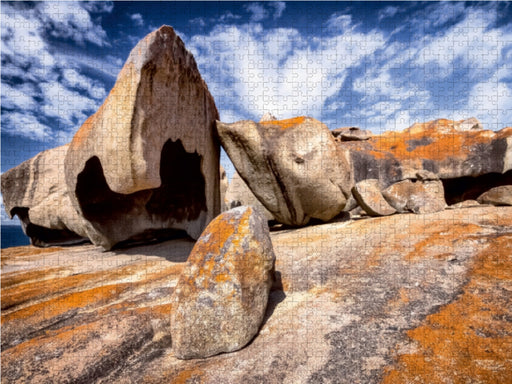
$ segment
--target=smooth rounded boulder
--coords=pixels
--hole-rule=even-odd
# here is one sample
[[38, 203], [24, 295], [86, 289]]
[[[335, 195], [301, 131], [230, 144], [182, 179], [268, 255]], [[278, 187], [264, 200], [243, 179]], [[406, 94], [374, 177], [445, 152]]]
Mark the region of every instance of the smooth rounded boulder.
[[86, 120], [74, 137], [67, 152], [65, 168], [66, 181], [72, 205], [89, 224], [87, 235], [93, 243], [108, 249], [125, 240], [142, 240], [170, 234], [174, 231], [183, 231], [196, 239], [206, 226], [220, 211], [219, 182], [219, 145], [214, 133], [214, 124], [218, 114], [213, 98], [199, 72], [194, 58], [171, 27], [164, 26], [148, 35], [135, 46], [119, 74], [115, 85], [98, 111]]
[[190, 255], [172, 296], [171, 328], [172, 344], [175, 356], [180, 359], [203, 358], [225, 352], [232, 352], [242, 348], [255, 336], [263, 320], [274, 275], [275, 257], [266, 220], [260, 211], [251, 207], [244, 206], [232, 209], [220, 215], [211, 222], [196, 243]]
[[339, 148], [327, 126], [315, 119], [308, 117], [298, 117], [285, 120], [273, 120], [256, 123], [248, 120], [230, 124], [217, 121], [216, 126], [222, 144], [233, 163], [238, 173], [261, 203], [270, 211], [277, 221], [288, 225], [299, 226], [306, 225], [312, 218], [328, 221], [341, 212], [345, 205], [353, 184], [352, 172], [345, 153]]

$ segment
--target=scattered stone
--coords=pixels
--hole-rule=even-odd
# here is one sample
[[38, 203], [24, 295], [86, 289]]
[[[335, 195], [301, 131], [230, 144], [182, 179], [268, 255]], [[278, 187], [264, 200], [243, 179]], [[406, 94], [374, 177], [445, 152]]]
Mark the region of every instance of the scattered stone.
[[311, 218], [327, 221], [339, 214], [344, 207], [353, 184], [351, 171], [345, 154], [338, 146], [327, 127], [317, 120], [307, 117], [298, 117], [292, 119], [259, 123], [244, 121], [231, 124], [217, 122], [217, 128], [221, 142], [238, 172], [254, 194], [279, 222], [290, 225], [299, 226], [307, 224]]
[[340, 141], [357, 141], [368, 140], [372, 136], [372, 132], [367, 130], [362, 130], [357, 127], [340, 127], [342, 128], [337, 128], [331, 131], [333, 136]]
[[223, 212], [227, 210], [228, 210], [227, 205], [225, 200], [226, 198], [226, 193], [229, 185], [226, 173], [223, 167], [221, 166], [219, 167], [220, 177], [220, 191], [221, 211]]
[[371, 216], [386, 216], [397, 212], [383, 197], [380, 188], [379, 181], [375, 179], [369, 179], [357, 183], [352, 190], [353, 195], [361, 207]]
[[263, 205], [252, 192], [247, 185], [236, 171], [235, 172], [227, 189], [226, 196], [226, 203], [227, 209], [231, 209], [240, 206], [252, 206], [262, 210], [267, 220], [272, 220], [275, 218], [273, 216]]
[[269, 112], [266, 112], [262, 117], [259, 122], [261, 123], [264, 122], [272, 121], [276, 121], [277, 119], [274, 115]]
[[342, 211], [347, 212], [354, 210], [358, 205], [357, 201], [354, 197], [352, 193], [351, 193], [349, 197], [345, 206]]
[[125, 240], [151, 238], [176, 231], [184, 231], [193, 238], [197, 238], [208, 223], [220, 212], [219, 189], [219, 148], [213, 126], [218, 114], [214, 101], [197, 68], [195, 60], [171, 27], [164, 26], [148, 35], [135, 46], [122, 69], [113, 88], [103, 104], [95, 114], [88, 118], [73, 138], [66, 157], [65, 170], [67, 186], [73, 206], [88, 222], [87, 235], [93, 243], [108, 249]]
[[275, 258], [266, 219], [261, 213], [251, 207], [238, 207], [224, 213], [212, 221], [198, 240], [188, 259], [187, 264], [177, 284], [172, 301], [171, 330], [173, 349], [176, 357], [182, 359], [203, 358], [225, 352], [232, 352], [243, 348], [257, 333], [265, 314], [270, 288], [273, 282]]
[[454, 128], [458, 131], [482, 130], [483, 130], [483, 126], [477, 118], [473, 117], [471, 117], [471, 118], [457, 122], [454, 123]]
[[478, 202], [482, 204], [491, 204], [497, 206], [501, 206], [512, 205], [512, 185], [503, 185], [505, 186], [500, 186], [493, 188], [479, 196], [477, 199]]
[[481, 205], [478, 201], [469, 199], [471, 200], [467, 200], [448, 206], [447, 209], [458, 209], [476, 207], [481, 206]]
[[30, 239], [32, 244], [41, 247], [53, 245], [69, 245], [86, 241], [87, 232], [86, 231], [87, 223], [80, 217], [72, 206], [67, 189], [64, 176], [64, 161], [69, 145], [63, 145], [43, 152], [2, 174], [1, 179], [1, 187], [4, 204], [8, 215], [11, 219], [15, 214], [19, 217], [24, 231]]

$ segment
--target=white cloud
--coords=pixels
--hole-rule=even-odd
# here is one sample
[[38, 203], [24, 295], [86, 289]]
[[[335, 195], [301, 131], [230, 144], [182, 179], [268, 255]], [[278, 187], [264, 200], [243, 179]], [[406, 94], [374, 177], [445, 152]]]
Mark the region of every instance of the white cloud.
[[52, 132], [51, 128], [44, 124], [40, 123], [38, 119], [34, 115], [27, 112], [22, 113], [18, 112], [12, 112], [2, 116], [2, 131], [15, 135], [25, 137], [34, 140], [44, 140], [50, 137]]
[[137, 26], [142, 26], [144, 25], [144, 21], [142, 15], [139, 13], [135, 13], [130, 16], [130, 18], [134, 23]]
[[387, 6], [387, 7], [380, 11], [378, 16], [378, 20], [381, 21], [384, 19], [393, 17], [394, 16], [398, 13], [399, 9], [399, 7], [395, 6]]
[[[93, 112], [97, 109], [106, 95], [105, 86], [100, 82], [85, 75], [83, 69], [89, 67], [96, 72], [102, 69], [109, 70], [108, 76], [113, 77], [118, 72], [120, 65], [111, 58], [105, 59], [91, 56], [87, 50], [70, 53], [66, 49], [53, 49], [47, 37], [70, 39], [79, 43], [90, 42], [100, 46], [107, 46], [106, 35], [96, 19], [94, 23], [88, 12], [102, 13], [111, 11], [113, 4], [79, 3], [75, 2], [61, 3], [52, 3], [18, 4], [10, 3], [2, 4], [1, 26], [2, 50], [2, 131], [12, 135], [20, 136], [35, 140], [44, 140], [59, 144], [69, 140], [73, 131]], [[56, 118], [59, 124], [48, 125], [51, 120]]]
[[352, 30], [320, 39], [312, 39], [301, 35], [296, 29], [288, 28], [264, 29], [259, 23], [240, 26], [217, 26], [207, 35], [197, 35], [191, 38], [187, 45], [194, 54], [202, 72], [218, 104], [235, 105], [249, 118], [258, 119], [267, 111], [271, 111], [283, 118], [306, 114], [320, 119], [324, 112], [331, 109], [325, 105], [328, 99], [337, 94], [346, 78], [348, 68], [359, 65], [365, 56], [370, 55], [383, 46], [383, 36], [375, 32], [364, 34]]
[[281, 1], [277, 1], [275, 2], [270, 2], [269, 5], [275, 8], [275, 11], [273, 17], [274, 20], [280, 18], [286, 7], [286, 3]]
[[89, 12], [92, 13], [111, 13], [114, 7], [114, 5], [112, 1], [85, 1], [81, 3], [81, 6]]
[[251, 3], [247, 5], [246, 4], [245, 8], [251, 15], [250, 20], [254, 22], [256, 22], [261, 21], [267, 18], [269, 14], [263, 5], [259, 3]]
[[80, 45], [87, 41], [96, 45], [101, 46], [108, 45], [106, 33], [100, 24], [95, 24], [86, 8], [84, 8], [79, 2], [70, 1], [68, 2], [45, 2], [37, 3], [36, 7], [36, 11], [45, 28], [50, 31], [51, 36], [58, 38], [68, 38], [73, 40]]
[[350, 27], [352, 23], [352, 17], [349, 15], [341, 14], [343, 15], [333, 14], [328, 20], [326, 24], [328, 30], [332, 32], [342, 33]]

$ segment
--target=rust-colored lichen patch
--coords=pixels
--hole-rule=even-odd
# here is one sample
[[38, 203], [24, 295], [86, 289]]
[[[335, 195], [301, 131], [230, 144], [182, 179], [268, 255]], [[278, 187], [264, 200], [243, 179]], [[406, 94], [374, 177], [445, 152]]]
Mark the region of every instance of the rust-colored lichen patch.
[[40, 254], [51, 253], [64, 250], [65, 249], [61, 247], [57, 247], [39, 248], [34, 246], [28, 245], [30, 246], [22, 246], [6, 248], [1, 250], [2, 261], [12, 258], [26, 256], [32, 256]]
[[305, 121], [305, 116], [300, 116], [302, 117], [297, 117], [289, 119], [281, 120], [277, 120], [262, 122], [259, 124], [266, 126], [276, 126], [283, 130], [289, 129], [301, 124]]
[[482, 383], [512, 383], [512, 320], [512, 236], [502, 236], [497, 238], [487, 249], [479, 254], [469, 274], [470, 280], [463, 292], [454, 302], [445, 306], [438, 312], [429, 316], [420, 327], [410, 330], [407, 334], [417, 346], [417, 351], [397, 357], [397, 363], [387, 370], [383, 383], [462, 383], [467, 381]]

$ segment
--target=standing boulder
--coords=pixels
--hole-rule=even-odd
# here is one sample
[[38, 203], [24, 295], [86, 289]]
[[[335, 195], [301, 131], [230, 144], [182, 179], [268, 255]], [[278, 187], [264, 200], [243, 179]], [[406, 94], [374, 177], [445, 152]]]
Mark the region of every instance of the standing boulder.
[[270, 289], [273, 282], [275, 257], [266, 220], [263, 215], [252, 207], [238, 207], [220, 215], [210, 223], [195, 245], [175, 289], [172, 299], [171, 327], [172, 343], [175, 356], [180, 359], [203, 358], [225, 352], [231, 352], [242, 348], [256, 335], [264, 317]]
[[198, 70], [195, 60], [171, 27], [163, 26], [140, 41], [131, 52], [106, 100], [96, 113], [87, 119], [72, 140], [66, 158], [66, 182], [73, 206], [89, 223], [87, 235], [93, 242], [107, 249], [124, 240], [149, 238], [175, 230], [185, 230], [192, 238], [197, 238], [205, 227], [220, 211], [219, 184], [219, 148], [213, 126], [218, 114], [214, 101]]
[[87, 223], [76, 211], [71, 204], [64, 176], [64, 161], [69, 145], [63, 145], [43, 152], [2, 174], [1, 179], [1, 189], [5, 207], [9, 217], [18, 216], [21, 222], [23, 230], [30, 239], [32, 244], [38, 246], [64, 245], [82, 242], [86, 240], [87, 232]]
[[352, 175], [346, 155], [337, 145], [331, 133], [326, 126], [319, 121], [308, 117], [298, 117], [293, 119], [255, 123], [251, 121], [242, 121], [231, 124], [217, 122], [217, 129], [222, 144], [239, 174], [254, 194], [279, 222], [290, 225], [299, 226], [307, 224], [313, 218], [326, 221], [339, 214], [345, 205], [352, 186]]

